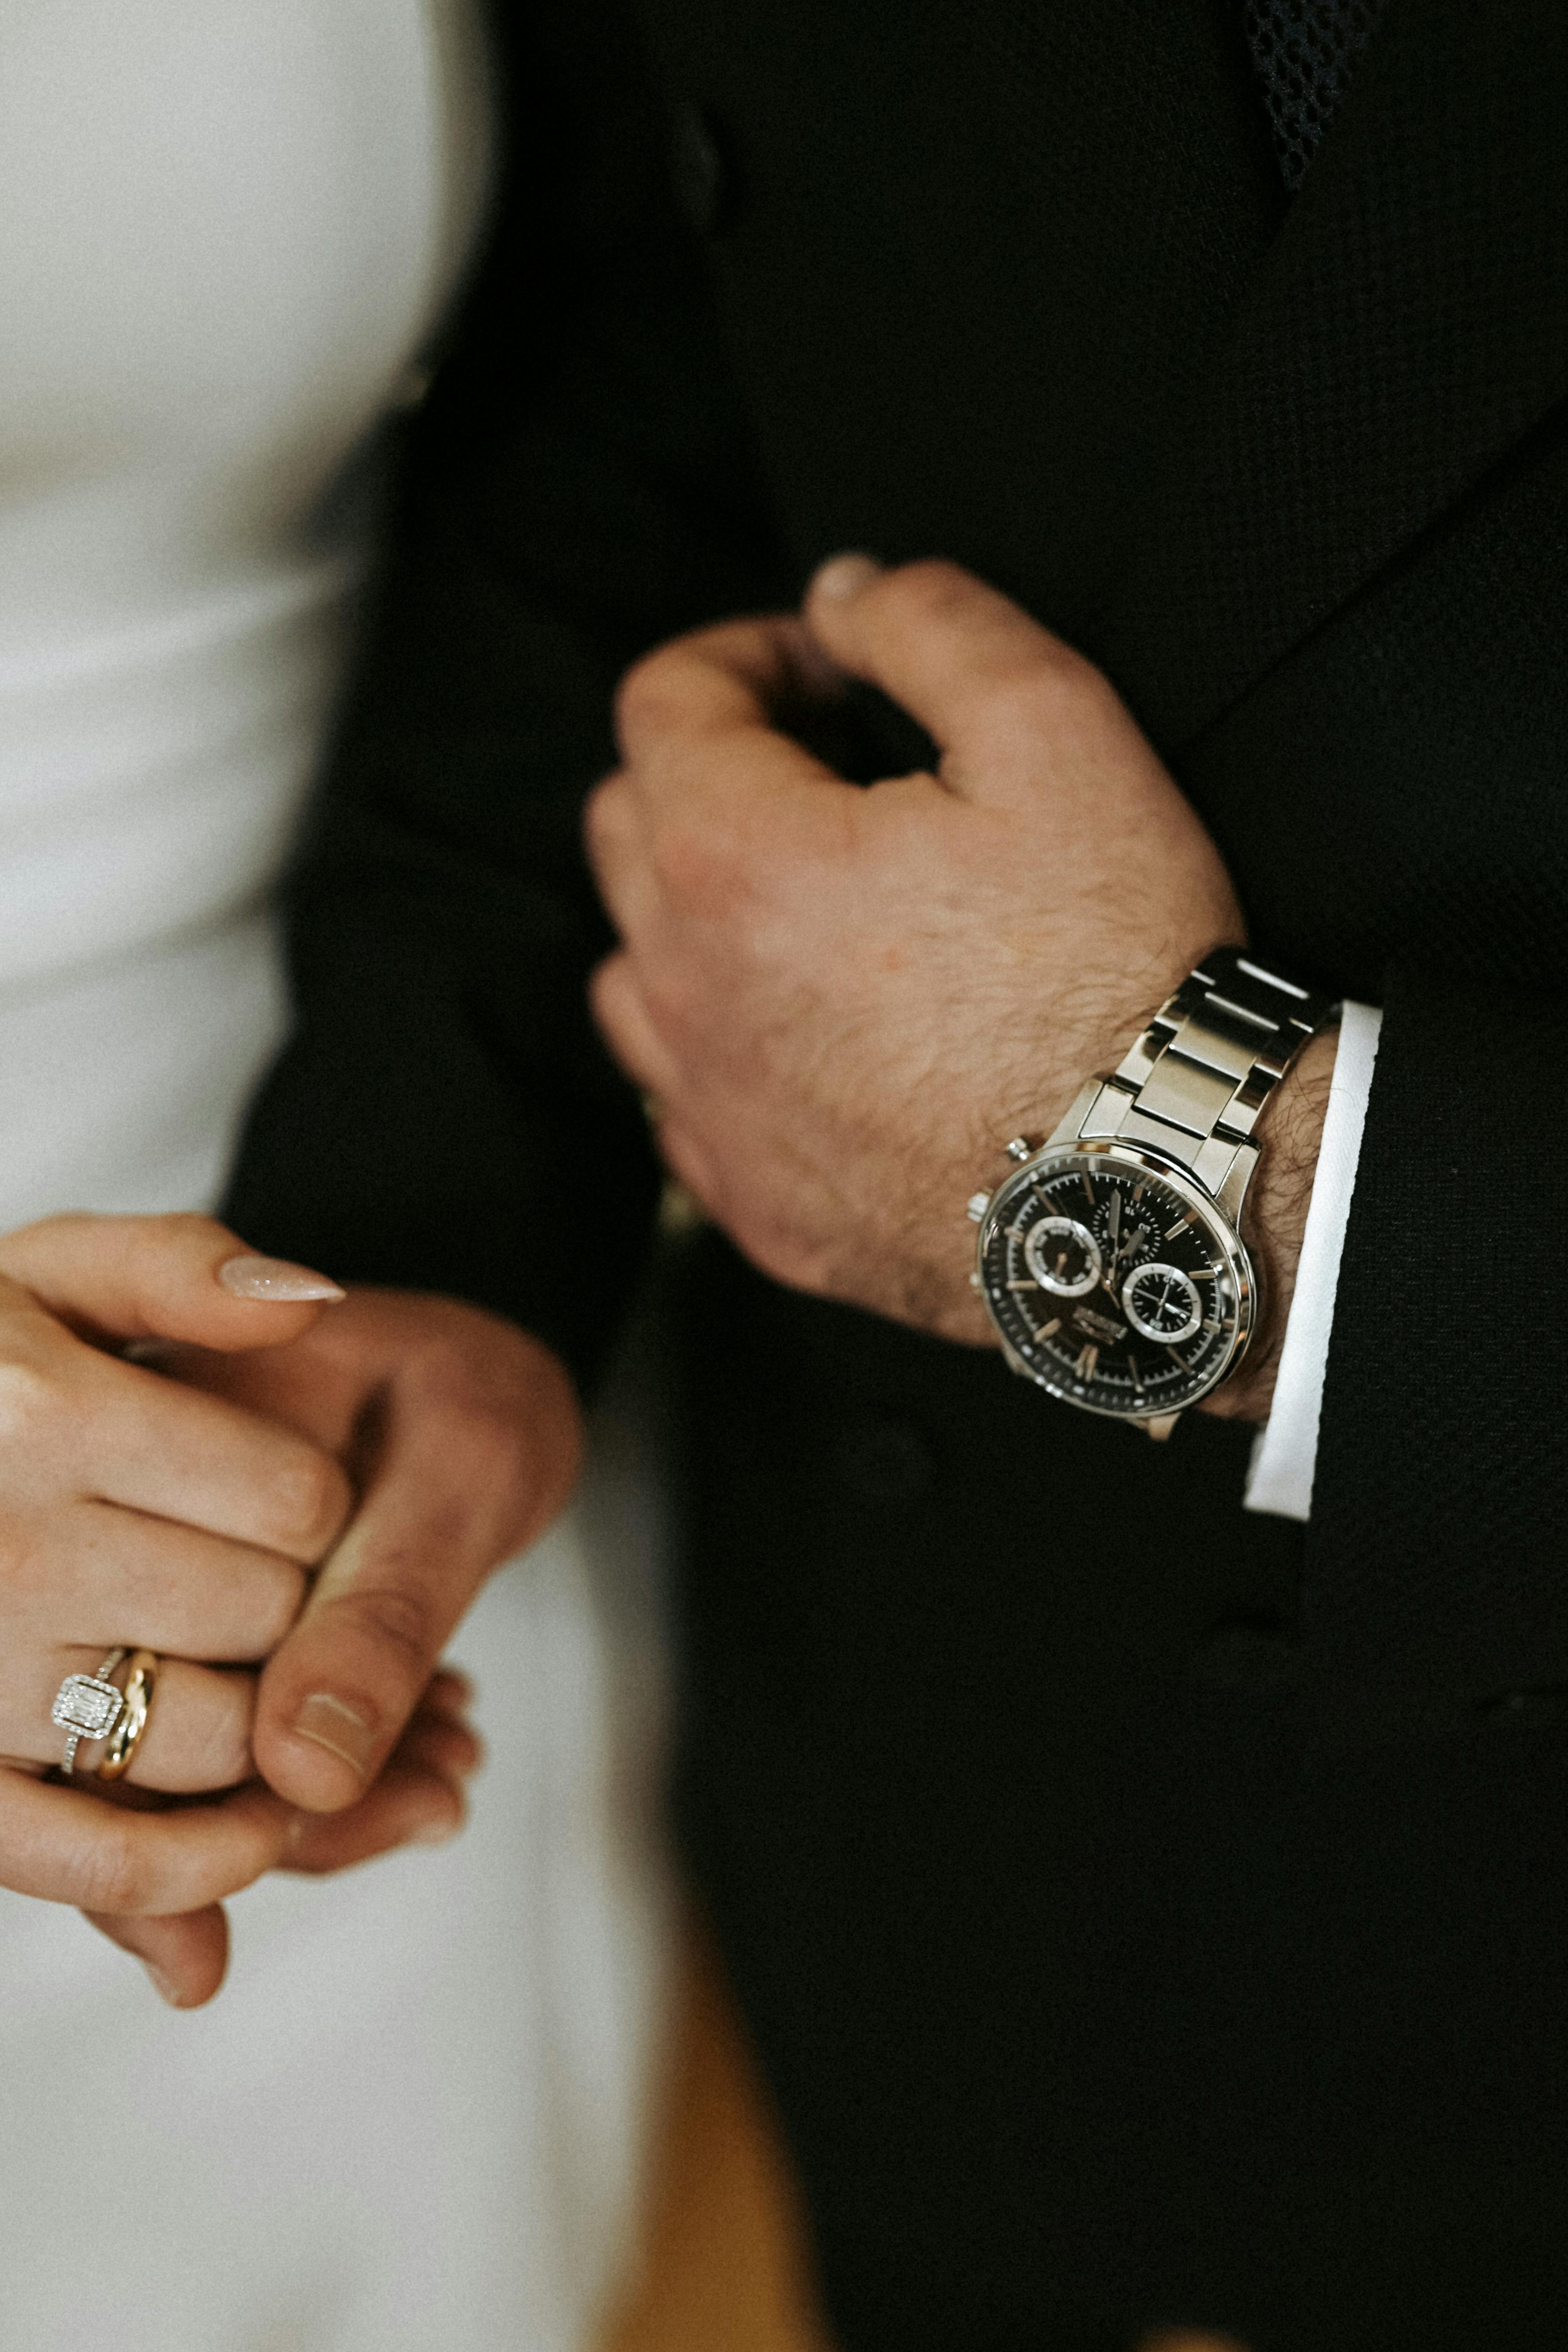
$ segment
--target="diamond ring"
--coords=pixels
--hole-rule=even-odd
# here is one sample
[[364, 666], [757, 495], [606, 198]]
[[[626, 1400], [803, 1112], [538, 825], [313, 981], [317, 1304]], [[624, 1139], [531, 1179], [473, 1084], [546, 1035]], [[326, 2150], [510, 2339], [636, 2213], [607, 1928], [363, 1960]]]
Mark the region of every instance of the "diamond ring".
[[72, 1777], [79, 1744], [84, 1738], [91, 1740], [111, 1737], [119, 1723], [125, 1706], [121, 1690], [108, 1678], [127, 1654], [123, 1644], [112, 1650], [103, 1661], [95, 1675], [71, 1675], [63, 1681], [51, 1706], [51, 1721], [68, 1734], [61, 1768], [65, 1777]]

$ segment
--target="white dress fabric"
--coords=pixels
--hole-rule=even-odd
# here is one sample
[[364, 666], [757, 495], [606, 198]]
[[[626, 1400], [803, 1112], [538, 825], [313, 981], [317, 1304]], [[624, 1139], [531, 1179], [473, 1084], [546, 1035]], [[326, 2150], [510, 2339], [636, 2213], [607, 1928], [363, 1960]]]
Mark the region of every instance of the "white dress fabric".
[[[24, 0], [0, 12], [0, 1229], [62, 1207], [155, 1210], [212, 1201], [248, 1092], [282, 1034], [284, 998], [270, 897], [330, 723], [377, 511], [374, 440], [452, 291], [479, 220], [489, 162], [486, 60], [469, 0]], [[665, 1927], [658, 1852], [626, 1792], [647, 1787], [659, 1717], [652, 1487], [632, 1437], [607, 1423], [584, 1502], [551, 1538], [493, 1582], [453, 1650], [475, 1673], [491, 1758], [464, 1839], [323, 1883], [276, 1877], [235, 1902], [232, 1979], [211, 2009], [169, 2013], [132, 1961], [65, 1909], [0, 1895], [0, 2352], [577, 2352], [618, 2252], [628, 2213]]]

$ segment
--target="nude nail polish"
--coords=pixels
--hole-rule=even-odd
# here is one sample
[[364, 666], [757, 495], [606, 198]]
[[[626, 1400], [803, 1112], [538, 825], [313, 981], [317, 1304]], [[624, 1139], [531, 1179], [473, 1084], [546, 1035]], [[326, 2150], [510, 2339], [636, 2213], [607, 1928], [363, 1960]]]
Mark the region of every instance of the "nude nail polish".
[[244, 1298], [287, 1303], [342, 1300], [346, 1293], [327, 1276], [289, 1262], [257, 1255], [247, 1255], [229, 1259], [218, 1268], [217, 1280], [232, 1295]]
[[296, 1735], [321, 1747], [345, 1762], [363, 1779], [369, 1769], [376, 1745], [373, 1727], [353, 1708], [331, 1694], [318, 1693], [309, 1696], [300, 1706], [292, 1727]]
[[182, 2006], [179, 1989], [169, 1978], [150, 1961], [143, 1960], [142, 1964], [146, 1975], [162, 2000], [173, 2008]]

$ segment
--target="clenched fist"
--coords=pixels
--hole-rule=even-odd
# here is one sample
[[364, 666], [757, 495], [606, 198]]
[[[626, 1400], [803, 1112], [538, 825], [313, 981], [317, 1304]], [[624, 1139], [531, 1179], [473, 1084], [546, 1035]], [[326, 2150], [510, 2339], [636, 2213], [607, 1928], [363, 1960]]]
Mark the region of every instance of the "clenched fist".
[[[1005, 1139], [1049, 1132], [1088, 1076], [1113, 1067], [1152, 1012], [1216, 941], [1246, 938], [1242, 911], [1216, 846], [1103, 675], [1005, 598], [953, 565], [931, 561], [890, 571], [847, 555], [817, 574], [802, 615], [742, 620], [692, 635], [645, 658], [625, 680], [616, 714], [623, 765], [590, 800], [589, 855], [624, 946], [595, 975], [595, 1012], [622, 1066], [656, 1097], [668, 1163], [752, 1261], [776, 1279], [966, 1341], [994, 1336], [967, 1283], [973, 1248], [963, 1202], [997, 1174]], [[780, 711], [840, 691], [847, 676], [870, 681], [919, 719], [942, 750], [938, 771], [850, 785], [780, 730]], [[1279, 1181], [1312, 1164], [1321, 1119], [1322, 1054], [1313, 1050], [1271, 1107], [1271, 1126], [1296, 1132], [1251, 1206], [1279, 1328], [1310, 1185]], [[1264, 1410], [1271, 1348], [1255, 1349], [1247, 1402], [1227, 1387], [1227, 1410]]]

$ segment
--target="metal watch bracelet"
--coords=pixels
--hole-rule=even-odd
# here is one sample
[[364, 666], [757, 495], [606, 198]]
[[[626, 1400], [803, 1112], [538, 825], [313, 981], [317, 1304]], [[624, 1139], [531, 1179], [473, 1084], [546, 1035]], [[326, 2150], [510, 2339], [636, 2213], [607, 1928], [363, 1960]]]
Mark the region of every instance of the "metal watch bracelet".
[[1252, 1134], [1263, 1108], [1297, 1055], [1339, 1008], [1332, 998], [1285, 979], [1242, 949], [1224, 947], [1214, 950], [1160, 1008], [1111, 1076], [1085, 1089], [1053, 1140], [1120, 1137], [1131, 1143], [1146, 1145], [1184, 1166], [1212, 1197], [1221, 1198], [1235, 1175], [1248, 1173], [1256, 1155]]

